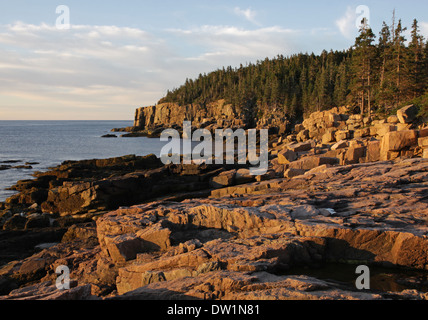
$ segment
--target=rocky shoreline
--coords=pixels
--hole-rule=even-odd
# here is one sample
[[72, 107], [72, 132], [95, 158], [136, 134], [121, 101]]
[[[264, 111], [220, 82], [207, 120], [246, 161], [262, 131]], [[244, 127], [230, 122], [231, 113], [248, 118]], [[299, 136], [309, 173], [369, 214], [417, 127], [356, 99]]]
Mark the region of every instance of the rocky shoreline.
[[[278, 129], [270, 142], [269, 170], [264, 176], [250, 176], [248, 166], [222, 165], [164, 165], [153, 155], [144, 157], [130, 156], [100, 160], [68, 161], [44, 173], [35, 173], [33, 180], [20, 181], [12, 188], [19, 192], [0, 205], [0, 300], [65, 299], [144, 300], [196, 300], [427, 300], [428, 295], [428, 129], [425, 122], [417, 117], [414, 106], [408, 106], [387, 119], [373, 119], [347, 113], [346, 107], [312, 114], [290, 132]], [[343, 264], [355, 268], [360, 265], [415, 272], [415, 276], [401, 278], [397, 281], [404, 285], [393, 291], [361, 290], [330, 278], [323, 279], [308, 275], [290, 273], [295, 268], [318, 269], [328, 264]], [[56, 268], [62, 265], [69, 267], [72, 281], [70, 290], [60, 291], [55, 288]]]

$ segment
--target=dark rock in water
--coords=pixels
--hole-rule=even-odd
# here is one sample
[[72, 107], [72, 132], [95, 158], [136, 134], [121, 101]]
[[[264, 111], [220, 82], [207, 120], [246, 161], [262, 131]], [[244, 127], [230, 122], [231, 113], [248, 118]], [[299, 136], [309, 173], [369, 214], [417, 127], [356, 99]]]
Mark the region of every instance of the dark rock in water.
[[103, 135], [102, 138], [117, 138], [117, 136], [113, 134], [105, 134], [107, 135]]
[[110, 131], [115, 132], [132, 132], [136, 130], [136, 128], [131, 126], [132, 127], [118, 128], [114, 128]]
[[9, 164], [19, 163], [23, 161], [21, 160], [7, 160], [5, 161], [0, 161], [0, 163]]
[[20, 165], [18, 166], [14, 166], [11, 168], [18, 169], [33, 169], [33, 167], [29, 165]]
[[12, 168], [12, 166], [8, 165], [0, 165], [0, 171], [2, 171], [7, 170]]
[[38, 162], [26, 162], [25, 165], [37, 165], [41, 163]]
[[48, 199], [50, 189], [53, 193], [56, 188], [62, 187], [64, 183], [101, 180], [115, 176], [122, 175], [139, 170], [147, 170], [159, 167], [163, 165], [160, 160], [154, 155], [150, 155], [143, 157], [138, 157], [134, 155], [105, 159], [98, 159], [78, 161], [65, 161], [60, 166], [53, 168], [47, 172], [37, 172], [33, 174], [37, 179], [31, 180], [26, 180], [18, 181], [17, 184], [8, 189], [19, 191], [19, 193], [10, 197], [6, 200], [6, 204], [14, 206], [22, 204], [27, 207], [35, 203], [40, 205]]
[[143, 137], [147, 137], [149, 136], [147, 132], [134, 132], [130, 133], [121, 135], [121, 137], [126, 138]]

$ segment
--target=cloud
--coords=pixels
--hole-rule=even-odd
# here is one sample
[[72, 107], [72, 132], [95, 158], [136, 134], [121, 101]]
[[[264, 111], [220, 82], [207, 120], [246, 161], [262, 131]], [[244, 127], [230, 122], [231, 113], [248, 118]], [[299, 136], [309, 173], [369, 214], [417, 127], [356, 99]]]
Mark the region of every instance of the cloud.
[[256, 20], [257, 12], [253, 10], [250, 8], [246, 9], [242, 9], [238, 7], [235, 7], [234, 9], [234, 13], [239, 16], [243, 17], [250, 22], [256, 25], [260, 25], [260, 23]]
[[136, 28], [110, 26], [72, 25], [71, 30], [60, 30], [48, 24], [35, 25], [18, 22], [10, 25], [0, 25], [0, 119], [132, 119], [136, 107], [154, 104], [170, 89], [180, 86], [188, 78], [195, 78], [201, 73], [207, 73], [226, 66], [237, 67], [241, 64], [275, 57], [279, 54], [288, 55], [301, 52], [313, 52], [317, 47], [324, 49], [327, 37], [330, 44], [337, 40], [330, 30], [294, 30], [277, 26], [248, 29], [234, 26], [206, 25], [185, 29], [167, 29], [150, 32]]
[[192, 59], [208, 62], [212, 65], [217, 63], [219, 67], [226, 65], [234, 65], [248, 61], [253, 61], [282, 54], [286, 55], [295, 52], [298, 48], [298, 39], [302, 32], [298, 30], [286, 29], [277, 26], [262, 28], [251, 30], [230, 26], [218, 26], [207, 25], [186, 30], [178, 29], [169, 30], [178, 36], [188, 43], [192, 43], [198, 47], [203, 49], [202, 53], [197, 56], [193, 56]]
[[14, 24], [0, 26], [0, 66], [3, 70], [0, 74], [0, 119], [12, 118], [11, 112], [5, 112], [27, 105], [39, 110], [38, 115], [45, 109], [45, 116], [64, 118], [69, 114], [68, 108], [80, 109], [81, 113], [80, 117], [85, 119], [85, 114], [92, 114], [105, 107], [105, 113], [98, 114], [100, 118], [117, 118], [117, 110], [122, 110], [123, 119], [132, 118], [133, 110], [142, 103], [153, 104], [165, 93], [165, 86], [174, 84], [174, 76], [169, 75], [168, 58], [174, 54], [161, 39], [140, 29], [109, 26], [74, 25], [70, 30], [61, 30], [45, 24], [35, 25], [18, 22]]
[[345, 37], [349, 39], [353, 37], [355, 30], [356, 30], [355, 23], [357, 17], [355, 11], [356, 10], [351, 7], [347, 7], [347, 9], [344, 15], [340, 19], [336, 20], [335, 24], [339, 29], [340, 33]]

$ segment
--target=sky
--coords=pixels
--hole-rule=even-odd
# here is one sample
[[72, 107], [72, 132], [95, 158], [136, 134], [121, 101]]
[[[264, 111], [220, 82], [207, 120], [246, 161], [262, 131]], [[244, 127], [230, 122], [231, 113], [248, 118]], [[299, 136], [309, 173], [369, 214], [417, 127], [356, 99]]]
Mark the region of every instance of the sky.
[[357, 22], [366, 16], [374, 32], [378, 36], [383, 20], [391, 25], [393, 9], [409, 32], [414, 18], [418, 19], [422, 36], [428, 39], [428, 2], [424, 0], [331, 0], [327, 1], [243, 0], [123, 0], [119, 1], [81, 0], [15, 0], [0, 2], [0, 120], [132, 120], [137, 107], [153, 105], [170, 90], [183, 84], [187, 78], [193, 79], [222, 67], [243, 65], [279, 55], [286, 56], [299, 53], [319, 53], [323, 50], [345, 50], [352, 46], [358, 33]]

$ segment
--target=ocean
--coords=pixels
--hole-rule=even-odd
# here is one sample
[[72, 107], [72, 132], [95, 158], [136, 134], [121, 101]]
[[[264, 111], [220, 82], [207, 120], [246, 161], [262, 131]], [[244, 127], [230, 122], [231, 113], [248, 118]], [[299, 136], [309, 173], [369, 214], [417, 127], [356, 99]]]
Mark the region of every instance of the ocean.
[[[134, 154], [138, 156], [153, 154], [160, 156], [161, 149], [166, 143], [156, 139], [142, 137], [138, 138], [121, 138], [119, 133], [117, 138], [101, 138], [102, 135], [109, 134], [112, 128], [118, 128], [132, 126], [133, 121], [0, 121], [0, 166], [4, 165], [19, 166], [32, 162], [32, 169], [14, 169], [0, 170], [0, 201], [4, 201], [17, 192], [5, 190], [20, 180], [33, 178], [31, 174], [37, 171], [45, 171], [52, 167], [59, 165], [64, 161], [71, 160], [101, 159]], [[3, 163], [10, 160], [19, 161], [15, 163]]]

